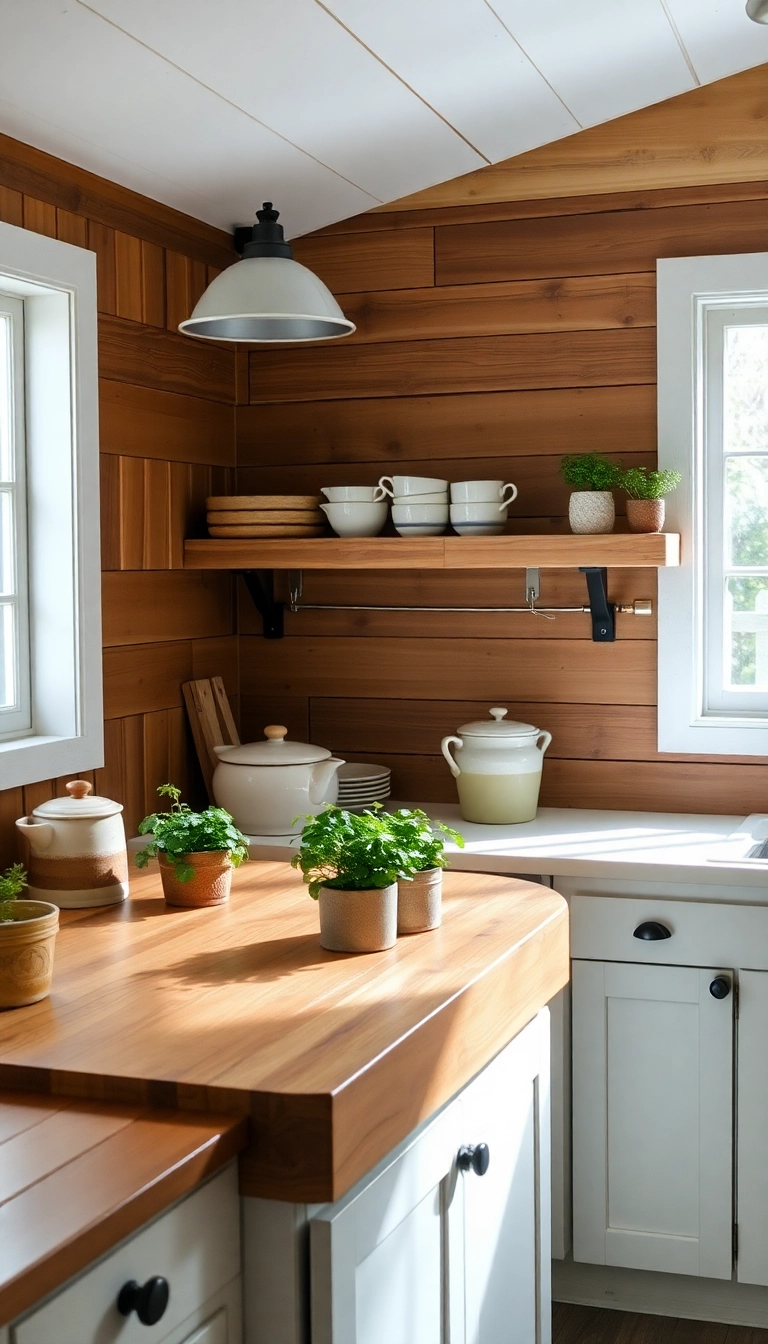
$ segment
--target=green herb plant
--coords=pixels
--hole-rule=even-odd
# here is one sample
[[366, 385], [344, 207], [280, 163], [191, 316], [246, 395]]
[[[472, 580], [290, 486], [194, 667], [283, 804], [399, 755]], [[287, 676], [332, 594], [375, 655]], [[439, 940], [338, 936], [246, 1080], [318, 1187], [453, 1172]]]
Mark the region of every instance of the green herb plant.
[[0, 874], [0, 923], [14, 921], [14, 910], [13, 903], [25, 888], [27, 875], [23, 865], [19, 863], [7, 868], [4, 873]]
[[318, 816], [307, 816], [302, 832], [299, 852], [291, 860], [293, 866], [301, 869], [310, 894], [316, 900], [323, 885], [340, 890], [365, 890], [385, 888], [414, 871], [410, 856], [390, 827], [388, 816], [380, 815], [381, 805], [377, 804], [362, 813], [352, 813], [329, 803]]
[[414, 872], [420, 872], [438, 867], [445, 868], [448, 862], [444, 852], [444, 837], [452, 841], [460, 848], [464, 848], [464, 837], [454, 829], [439, 822], [432, 822], [426, 813], [418, 809], [399, 809], [387, 817], [388, 826], [399, 839], [402, 849], [407, 853]]
[[150, 859], [162, 853], [173, 864], [175, 875], [181, 882], [191, 881], [195, 874], [195, 869], [188, 859], [193, 853], [225, 851], [233, 867], [237, 867], [250, 856], [246, 839], [235, 825], [232, 816], [222, 808], [210, 807], [199, 813], [193, 812], [188, 805], [180, 801], [180, 790], [171, 784], [164, 784], [157, 788], [158, 795], [171, 799], [171, 811], [152, 814], [144, 818], [138, 827], [141, 835], [151, 833], [152, 838], [144, 849], [135, 855], [136, 865], [140, 868], [146, 867]]
[[575, 490], [602, 491], [609, 491], [623, 484], [624, 473], [621, 464], [613, 461], [598, 453], [568, 454], [561, 459], [561, 471], [566, 484]]
[[623, 474], [620, 484], [630, 498], [638, 500], [652, 500], [664, 498], [681, 483], [682, 477], [680, 472], [673, 470], [649, 470], [644, 466], [628, 468]]

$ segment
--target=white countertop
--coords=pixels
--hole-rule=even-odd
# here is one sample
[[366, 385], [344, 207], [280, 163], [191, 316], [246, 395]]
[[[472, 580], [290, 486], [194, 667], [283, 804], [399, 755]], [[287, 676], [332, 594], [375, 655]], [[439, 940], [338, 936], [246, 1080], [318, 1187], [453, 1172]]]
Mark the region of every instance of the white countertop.
[[[460, 831], [466, 840], [464, 851], [449, 844], [452, 868], [502, 873], [603, 878], [650, 882], [764, 889], [768, 899], [768, 861], [750, 860], [746, 857], [755, 843], [768, 837], [768, 815], [724, 816], [555, 808], [540, 808], [534, 821], [517, 825], [485, 826], [463, 821], [456, 805], [390, 801], [386, 807], [421, 807], [434, 819], [444, 821]], [[290, 858], [297, 846], [299, 837], [250, 837], [253, 858]]]

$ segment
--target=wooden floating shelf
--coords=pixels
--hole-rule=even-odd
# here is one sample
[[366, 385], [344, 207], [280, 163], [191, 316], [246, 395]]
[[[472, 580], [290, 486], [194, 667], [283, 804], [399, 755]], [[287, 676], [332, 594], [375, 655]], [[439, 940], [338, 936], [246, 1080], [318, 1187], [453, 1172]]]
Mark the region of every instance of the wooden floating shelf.
[[352, 539], [332, 538], [269, 540], [195, 539], [185, 542], [184, 561], [185, 569], [231, 570], [432, 569], [575, 568], [584, 567], [660, 568], [680, 565], [680, 535], [673, 533], [649, 534], [619, 533], [594, 535], [509, 535], [481, 538], [450, 536], [405, 539], [386, 537]]

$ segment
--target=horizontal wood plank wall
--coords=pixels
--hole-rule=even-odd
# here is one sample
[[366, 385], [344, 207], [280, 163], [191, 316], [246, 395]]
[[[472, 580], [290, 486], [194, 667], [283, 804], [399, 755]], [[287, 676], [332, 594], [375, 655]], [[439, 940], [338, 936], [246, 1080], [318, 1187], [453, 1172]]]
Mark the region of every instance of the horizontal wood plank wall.
[[[212, 277], [233, 260], [227, 237], [220, 231], [6, 137], [0, 136], [0, 219], [95, 251], [98, 273], [105, 730], [105, 767], [90, 777], [97, 790], [124, 803], [127, 834], [135, 834], [139, 819], [156, 805], [156, 785], [171, 778], [193, 796], [201, 787], [181, 694], [182, 681], [221, 673], [234, 700], [238, 693], [238, 665], [233, 586], [228, 574], [201, 575], [181, 570], [183, 537], [205, 532], [205, 496], [230, 490], [234, 475], [235, 356], [230, 350], [184, 339], [175, 329]], [[17, 856], [13, 820], [63, 789], [63, 779], [0, 792], [0, 866]]]
[[[743, 179], [768, 178], [768, 156], [754, 174], [755, 136], [768, 117], [768, 89], [763, 68], [561, 143], [401, 203], [389, 213], [378, 210], [297, 242], [295, 253], [332, 286], [359, 329], [352, 338], [322, 346], [266, 349], [250, 353], [250, 404], [237, 407], [238, 481], [245, 492], [317, 489], [324, 484], [371, 483], [393, 470], [453, 479], [500, 478], [517, 482], [521, 494], [509, 513], [512, 531], [567, 531], [567, 496], [557, 469], [562, 452], [598, 449], [647, 466], [655, 463], [655, 258], [765, 249], [768, 180], [732, 181], [734, 163], [744, 165]], [[244, 593], [240, 594], [242, 732], [254, 738], [268, 721], [285, 721], [293, 735], [330, 747], [344, 758], [388, 762], [398, 797], [454, 800], [455, 785], [439, 752], [440, 738], [497, 703], [554, 734], [544, 769], [543, 800], [547, 804], [721, 812], [758, 811], [765, 805], [763, 761], [660, 755], [656, 749], [656, 620], [619, 616], [617, 643], [594, 646], [581, 613], [545, 620], [531, 615], [335, 611], [288, 614], [285, 641], [262, 641], [258, 619]], [[518, 606], [524, 602], [524, 573], [307, 573], [305, 602], [421, 606]], [[544, 571], [541, 603], [576, 606], [586, 600], [582, 577], [567, 571]], [[656, 596], [656, 574], [641, 570], [610, 573], [610, 594], [617, 602]], [[702, 169], [701, 145], [713, 147]]]

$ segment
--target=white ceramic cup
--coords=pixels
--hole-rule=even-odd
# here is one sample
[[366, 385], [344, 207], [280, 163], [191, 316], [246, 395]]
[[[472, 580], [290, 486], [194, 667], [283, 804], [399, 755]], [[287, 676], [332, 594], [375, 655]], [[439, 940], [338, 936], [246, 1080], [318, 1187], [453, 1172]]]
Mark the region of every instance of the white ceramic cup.
[[397, 495], [393, 496], [392, 501], [393, 506], [407, 504], [448, 504], [448, 495], [447, 491], [414, 495]]
[[386, 496], [409, 496], [448, 491], [448, 482], [437, 478], [430, 478], [415, 476], [399, 476], [382, 476], [378, 483], [379, 498]]
[[447, 502], [443, 504], [398, 504], [392, 506], [392, 517], [395, 525], [404, 524], [438, 523], [447, 524], [449, 515], [449, 507]]
[[386, 524], [388, 506], [386, 502], [337, 502], [319, 505], [324, 511], [333, 530], [338, 536], [349, 537], [369, 537], [378, 535]]
[[507, 517], [507, 505], [494, 502], [482, 502], [474, 501], [467, 503], [451, 503], [450, 508], [450, 520], [452, 524], [471, 523], [483, 523], [500, 525]]
[[518, 491], [515, 483], [492, 480], [483, 481], [468, 481], [452, 483], [450, 489], [452, 503], [463, 503], [500, 501], [502, 507], [506, 507], [517, 498]]
[[377, 502], [377, 486], [337, 486], [335, 487], [322, 487], [321, 492], [329, 502], [334, 503], [348, 502], [367, 503]]

